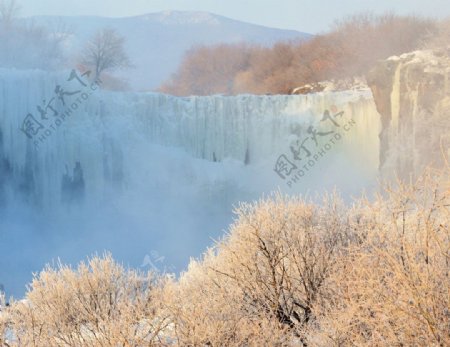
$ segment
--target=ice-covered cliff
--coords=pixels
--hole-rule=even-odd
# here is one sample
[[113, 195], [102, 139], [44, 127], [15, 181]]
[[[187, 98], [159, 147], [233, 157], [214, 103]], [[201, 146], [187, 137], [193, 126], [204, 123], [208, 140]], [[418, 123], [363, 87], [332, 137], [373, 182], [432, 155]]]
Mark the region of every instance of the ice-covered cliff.
[[310, 193], [336, 187], [349, 196], [376, 182], [379, 152], [379, 117], [369, 90], [288, 96], [221, 96], [178, 98], [161, 94], [113, 93], [103, 92], [79, 73], [71, 71], [54, 75], [38, 71], [16, 71], [0, 70], [0, 254], [0, 281], [10, 294], [23, 295], [23, 285], [30, 281], [30, 272], [40, 270], [44, 264], [58, 257], [75, 264], [89, 254], [106, 250], [113, 252], [116, 258], [132, 266], [141, 266], [146, 255], [159, 253], [165, 260], [165, 265], [180, 270], [188, 263], [189, 257], [199, 255], [231, 222], [233, 205], [240, 201], [250, 201], [276, 190], [288, 193]]
[[[80, 189], [88, 200], [103, 197], [112, 189], [120, 189], [136, 185], [136, 172], [149, 165], [158, 166], [159, 158], [146, 157], [145, 147], [154, 143], [169, 148], [180, 148], [193, 157], [219, 163], [234, 160], [261, 170], [266, 182], [264, 189], [286, 186], [290, 178], [316, 166], [315, 178], [324, 176], [324, 181], [333, 182], [333, 175], [375, 176], [378, 165], [378, 138], [379, 120], [369, 91], [326, 93], [298, 96], [255, 96], [247, 95], [232, 97], [219, 96], [179, 98], [159, 94], [111, 93], [101, 92], [97, 85], [88, 83], [85, 77], [73, 71], [62, 74], [49, 75], [40, 71], [24, 72], [2, 70], [0, 74], [0, 191], [3, 200], [18, 196], [39, 205], [59, 205], [65, 198], [64, 194], [73, 195]], [[282, 156], [295, 167], [292, 172], [280, 173], [277, 160]], [[334, 172], [336, 167], [345, 172]], [[300, 181], [299, 176], [290, 184]], [[321, 158], [315, 158], [316, 151]]]
[[450, 157], [450, 48], [432, 51], [418, 51], [391, 58], [378, 64], [371, 72], [368, 77], [368, 81], [372, 89], [377, 108], [381, 116], [382, 130], [380, 137], [380, 164], [381, 172], [385, 178], [397, 175], [401, 178], [406, 179], [416, 176], [421, 173], [426, 166], [442, 166]]

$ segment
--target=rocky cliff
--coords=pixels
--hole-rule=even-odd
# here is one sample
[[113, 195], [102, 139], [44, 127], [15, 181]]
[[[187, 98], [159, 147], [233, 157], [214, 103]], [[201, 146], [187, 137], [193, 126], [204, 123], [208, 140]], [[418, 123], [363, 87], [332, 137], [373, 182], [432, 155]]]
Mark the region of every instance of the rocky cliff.
[[381, 116], [382, 130], [380, 136], [380, 171], [383, 177], [392, 177], [397, 174], [400, 178], [414, 178], [428, 166], [443, 166], [449, 160], [450, 148], [450, 48], [431, 51], [418, 51], [391, 58], [378, 64], [369, 74], [367, 79], [372, 91], [378, 111]]

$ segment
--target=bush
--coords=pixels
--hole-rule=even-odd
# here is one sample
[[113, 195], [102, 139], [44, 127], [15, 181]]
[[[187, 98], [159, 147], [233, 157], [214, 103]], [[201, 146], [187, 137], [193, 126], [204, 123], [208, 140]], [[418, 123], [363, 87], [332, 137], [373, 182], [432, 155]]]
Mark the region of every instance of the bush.
[[293, 340], [303, 341], [305, 328], [314, 318], [313, 306], [322, 301], [328, 290], [323, 285], [333, 270], [346, 244], [353, 238], [353, 231], [349, 226], [343, 204], [335, 198], [326, 197], [321, 207], [295, 198], [277, 196], [273, 199], [263, 200], [254, 204], [242, 204], [237, 211], [238, 218], [231, 228], [229, 235], [206, 254], [201, 263], [193, 262], [176, 287], [178, 291], [175, 311], [177, 335], [182, 344], [197, 345], [284, 345]]
[[110, 254], [100, 258], [94, 257], [86, 263], [81, 263], [76, 270], [60, 265], [55, 269], [47, 266], [33, 281], [24, 301], [13, 303], [8, 311], [15, 342], [19, 346], [121, 346], [148, 346], [159, 345], [162, 333], [168, 326], [169, 322], [161, 307], [161, 280], [156, 278], [151, 274], [141, 274], [131, 270], [127, 270], [113, 261]]
[[202, 261], [194, 261], [178, 283], [172, 283], [172, 309], [177, 339], [181, 345], [243, 346], [276, 345], [340, 346], [345, 345], [377, 346], [410, 345], [445, 346], [449, 344], [450, 300], [448, 293], [450, 286], [450, 235], [449, 224], [450, 190], [447, 181], [428, 175], [414, 186], [400, 184], [397, 190], [388, 189], [387, 194], [373, 202], [361, 199], [348, 209], [335, 197], [326, 199], [318, 206], [299, 199], [278, 197], [238, 208], [238, 217], [226, 238], [206, 253]]
[[349, 247], [348, 255], [342, 258], [337, 269], [328, 280], [326, 286], [334, 289], [334, 293], [323, 306], [317, 307], [318, 317], [309, 337], [312, 346], [340, 346], [344, 345], [387, 346], [450, 346], [450, 297], [448, 291], [450, 287], [450, 213], [450, 188], [448, 184], [448, 175], [442, 176], [444, 185], [430, 175], [421, 178], [416, 185], [402, 185], [395, 191], [389, 190], [389, 196], [368, 206], [363, 218], [368, 221], [367, 238], [363, 245]]

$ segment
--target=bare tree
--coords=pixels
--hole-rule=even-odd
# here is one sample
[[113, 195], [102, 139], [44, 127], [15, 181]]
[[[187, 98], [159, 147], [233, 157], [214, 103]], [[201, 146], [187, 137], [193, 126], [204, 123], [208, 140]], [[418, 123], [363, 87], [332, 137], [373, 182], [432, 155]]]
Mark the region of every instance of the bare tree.
[[13, 67], [21, 69], [36, 68], [45, 70], [49, 70], [61, 67], [63, 61], [64, 49], [64, 42], [70, 35], [69, 29], [61, 24], [52, 31], [50, 29], [31, 20], [23, 21], [16, 20], [20, 11], [20, 7], [16, 0], [0, 0], [0, 66], [7, 68]]
[[9, 27], [17, 17], [20, 11], [20, 7], [17, 1], [15, 0], [0, 0], [0, 20], [1, 24], [7, 27]]
[[46, 26], [48, 44], [46, 47], [45, 54], [50, 62], [54, 62], [55, 65], [60, 66], [67, 60], [65, 56], [64, 45], [70, 38], [74, 33], [74, 27], [68, 24], [60, 18], [58, 18], [53, 20], [49, 20]]
[[450, 42], [450, 18], [446, 18], [439, 22], [437, 26], [437, 30], [428, 34], [423, 40], [423, 48], [426, 49], [447, 48]]
[[323, 285], [337, 262], [340, 248], [347, 239], [348, 227], [341, 203], [334, 199], [325, 199], [322, 208], [298, 199], [279, 196], [273, 199], [263, 200], [254, 204], [243, 204], [237, 209], [238, 218], [227, 237], [205, 256], [201, 263], [193, 262], [189, 270], [180, 280], [178, 293], [170, 296], [180, 301], [173, 303], [176, 332], [181, 345], [225, 345], [230, 346], [255, 345], [289, 345], [289, 341], [297, 341], [298, 345], [306, 344], [303, 333], [314, 318], [313, 306], [328, 292]]
[[113, 71], [119, 69], [131, 67], [131, 63], [128, 56], [125, 51], [124, 46], [125, 39], [121, 36], [113, 29], [106, 28], [98, 31], [86, 46], [82, 55], [82, 63], [86, 66], [93, 69], [95, 73], [95, 78], [99, 79], [101, 74], [106, 71]]

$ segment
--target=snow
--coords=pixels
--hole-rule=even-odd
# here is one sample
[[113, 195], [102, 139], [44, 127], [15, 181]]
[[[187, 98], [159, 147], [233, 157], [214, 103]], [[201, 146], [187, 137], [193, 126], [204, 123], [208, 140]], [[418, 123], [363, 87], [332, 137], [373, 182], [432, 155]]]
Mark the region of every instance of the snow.
[[178, 11], [168, 10], [162, 12], [145, 16], [145, 20], [150, 20], [157, 21], [164, 24], [174, 25], [197, 24], [220, 25], [221, 22], [220, 17], [207, 12], [197, 11], [190, 12], [182, 11]]
[[399, 56], [393, 56], [388, 58], [388, 60], [396, 62], [404, 61], [405, 65], [410, 64], [418, 64], [426, 62], [427, 64], [427, 68], [430, 68], [430, 66], [438, 66], [440, 62], [436, 58], [434, 50], [419, 50], [406, 53]]
[[[66, 92], [81, 88], [76, 81], [66, 81], [71, 72], [50, 74], [38, 71], [18, 71], [0, 70], [0, 129], [3, 138], [0, 153], [10, 164], [12, 173], [2, 180], [0, 165], [0, 196], [6, 203], [0, 209], [0, 251], [4, 255], [0, 260], [0, 279], [11, 292], [20, 293], [31, 272], [39, 270], [44, 263], [59, 257], [73, 263], [96, 251], [111, 250], [118, 259], [135, 266], [140, 266], [145, 256], [154, 249], [166, 257], [166, 265], [179, 270], [186, 265], [190, 256], [197, 256], [215, 239], [219, 238], [230, 222], [233, 205], [241, 201], [253, 200], [276, 191], [292, 194], [308, 194], [337, 187], [349, 197], [374, 184], [377, 176], [379, 149], [379, 118], [369, 90], [294, 96], [264, 96], [244, 95], [233, 97], [218, 96], [181, 98], [153, 93], [113, 93], [96, 90], [53, 130], [56, 118], [50, 115], [48, 121], [42, 120], [35, 107], [55, 95], [55, 85], [61, 85]], [[339, 131], [343, 137], [311, 166], [304, 176], [289, 184], [274, 171], [276, 161], [283, 153], [293, 161], [290, 147], [300, 138], [306, 138], [309, 126], [315, 126], [320, 132]], [[83, 203], [63, 203], [64, 192], [62, 182], [65, 174], [71, 176], [78, 162], [83, 171], [85, 191]], [[20, 129], [27, 113], [31, 113], [51, 131], [50, 136], [28, 138]], [[343, 112], [340, 130], [321, 121], [326, 109]], [[319, 138], [318, 150], [329, 143], [329, 135]], [[68, 110], [59, 102], [55, 102], [56, 111], [61, 115]], [[342, 127], [353, 119], [354, 123], [347, 132]], [[6, 267], [6, 261], [15, 265]]]

